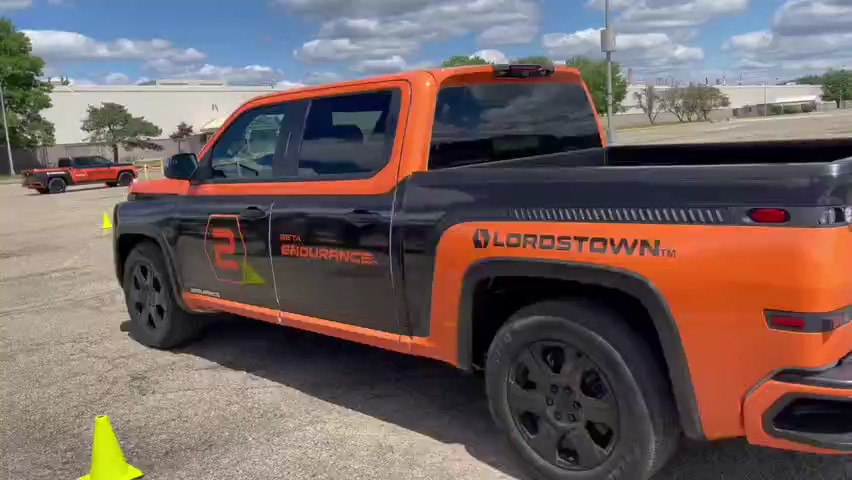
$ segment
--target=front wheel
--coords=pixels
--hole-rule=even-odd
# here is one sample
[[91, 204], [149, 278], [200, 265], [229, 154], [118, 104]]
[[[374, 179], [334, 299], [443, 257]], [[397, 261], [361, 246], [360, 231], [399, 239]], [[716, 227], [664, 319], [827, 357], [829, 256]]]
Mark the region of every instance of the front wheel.
[[152, 242], [144, 242], [133, 249], [125, 261], [123, 283], [128, 312], [130, 316], [130, 335], [141, 344], [158, 349], [170, 349], [195, 339], [201, 332], [201, 320], [199, 316], [186, 311], [175, 301], [172, 285], [160, 248]]
[[489, 349], [486, 372], [486, 382], [491, 412], [499, 428], [504, 431], [513, 449], [538, 477], [554, 480], [629, 479], [646, 479], [656, 472], [674, 453], [680, 434], [670, 390], [650, 351], [643, 342], [617, 315], [593, 303], [580, 300], [540, 302], [516, 313], [497, 333]]

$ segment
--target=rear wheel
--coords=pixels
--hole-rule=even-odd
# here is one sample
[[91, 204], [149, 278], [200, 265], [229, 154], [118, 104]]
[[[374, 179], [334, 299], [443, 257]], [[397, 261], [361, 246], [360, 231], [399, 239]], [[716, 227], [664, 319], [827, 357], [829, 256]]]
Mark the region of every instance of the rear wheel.
[[127, 186], [131, 184], [135, 177], [134, 177], [133, 173], [129, 172], [123, 172], [119, 175], [118, 180], [118, 185], [123, 186]]
[[67, 185], [64, 179], [59, 177], [53, 178], [48, 182], [48, 189], [49, 193], [53, 194], [62, 193], [66, 191]]
[[123, 284], [128, 312], [130, 316], [130, 335], [141, 344], [154, 348], [167, 349], [176, 347], [196, 338], [201, 332], [201, 320], [199, 316], [186, 311], [175, 301], [171, 280], [168, 274], [160, 248], [152, 242], [143, 242], [133, 249], [125, 262]]
[[571, 300], [535, 304], [516, 313], [497, 333], [488, 352], [486, 382], [491, 411], [498, 426], [505, 432], [513, 449], [539, 477], [555, 480], [626, 479], [646, 479], [656, 472], [674, 453], [680, 434], [670, 390], [652, 355], [641, 339], [612, 312], [588, 301]]

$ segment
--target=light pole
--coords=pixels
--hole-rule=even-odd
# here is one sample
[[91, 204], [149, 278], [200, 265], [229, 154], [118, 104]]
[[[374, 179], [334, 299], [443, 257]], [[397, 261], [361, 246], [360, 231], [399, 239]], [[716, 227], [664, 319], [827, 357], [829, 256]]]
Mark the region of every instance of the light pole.
[[5, 97], [5, 82], [0, 81], [0, 107], [2, 110], [2, 118], [4, 129], [6, 146], [9, 165], [9, 173], [11, 177], [15, 175], [12, 152], [11, 146], [6, 112]]
[[607, 90], [606, 94], [607, 110], [607, 143], [615, 143], [615, 136], [612, 127], [613, 95], [612, 74], [612, 54], [616, 49], [615, 33], [610, 27], [610, 0], [605, 0], [605, 27], [601, 32], [601, 50], [606, 54], [607, 70]]

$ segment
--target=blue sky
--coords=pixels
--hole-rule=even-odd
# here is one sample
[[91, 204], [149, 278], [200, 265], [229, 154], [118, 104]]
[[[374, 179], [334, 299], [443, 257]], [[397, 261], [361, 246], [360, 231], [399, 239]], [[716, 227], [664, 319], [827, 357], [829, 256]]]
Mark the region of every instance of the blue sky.
[[[480, 53], [490, 60], [543, 54], [560, 61], [575, 55], [600, 55], [598, 30], [603, 24], [602, 0], [221, 0], [215, 3], [208, 0], [0, 0], [0, 10], [31, 38], [35, 52], [47, 60], [49, 75], [66, 75], [81, 83], [133, 83], [146, 78], [191, 78], [225, 80], [233, 82], [274, 82], [285, 86], [377, 74], [435, 65], [451, 55]], [[619, 49], [614, 58], [634, 71], [634, 79], [651, 81], [660, 77], [675, 77], [683, 80], [726, 77], [729, 81], [788, 78], [833, 67], [852, 67], [852, 0], [612, 0]]]

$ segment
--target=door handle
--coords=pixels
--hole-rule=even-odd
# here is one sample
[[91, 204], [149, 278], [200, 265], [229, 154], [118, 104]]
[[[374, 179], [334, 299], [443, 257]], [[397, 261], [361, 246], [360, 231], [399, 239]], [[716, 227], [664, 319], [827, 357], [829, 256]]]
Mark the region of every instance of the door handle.
[[346, 213], [345, 216], [347, 218], [354, 221], [372, 221], [377, 219], [380, 217], [378, 213], [362, 209], [356, 209]]
[[265, 210], [259, 207], [251, 206], [244, 209], [239, 215], [240, 220], [244, 220], [248, 221], [259, 220], [264, 218], [269, 214]]

